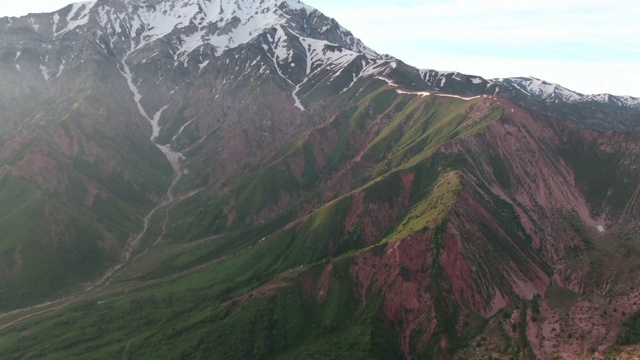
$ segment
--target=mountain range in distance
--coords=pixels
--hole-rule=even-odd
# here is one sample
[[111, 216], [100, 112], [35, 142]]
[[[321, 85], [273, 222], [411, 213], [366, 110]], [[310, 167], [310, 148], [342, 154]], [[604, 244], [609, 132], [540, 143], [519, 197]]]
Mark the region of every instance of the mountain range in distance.
[[640, 249], [640, 99], [606, 94], [586, 95], [531, 77], [492, 79], [458, 73], [417, 69], [389, 55], [380, 55], [332, 19], [297, 0], [100, 0], [70, 5], [53, 13], [0, 19], [0, 319], [0, 357], [5, 358], [197, 358], [564, 359], [630, 359], [640, 356], [638, 329]]

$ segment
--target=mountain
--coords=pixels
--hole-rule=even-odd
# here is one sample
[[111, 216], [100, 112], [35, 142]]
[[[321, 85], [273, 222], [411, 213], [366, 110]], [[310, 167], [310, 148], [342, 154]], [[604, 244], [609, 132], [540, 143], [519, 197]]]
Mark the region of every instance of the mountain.
[[0, 357], [5, 358], [304, 358], [575, 359], [636, 356], [640, 350], [637, 328], [640, 257], [640, 132], [640, 99], [609, 95], [585, 95], [533, 78], [485, 79], [478, 76], [417, 69], [391, 56], [378, 54], [333, 20], [299, 1], [187, 0], [100, 0], [70, 5], [54, 13], [0, 19], [0, 312]]
[[456, 72], [443, 72], [435, 70], [420, 70], [421, 77], [429, 85], [441, 91], [472, 95], [482, 94], [507, 97], [524, 106], [554, 115], [560, 118], [571, 121], [585, 128], [602, 131], [622, 131], [630, 129], [638, 129], [638, 120], [637, 111], [640, 107], [640, 99], [628, 96], [618, 96], [606, 94], [585, 95], [546, 81], [530, 77], [487, 79], [477, 76], [467, 75]]
[[480, 85], [471, 90], [479, 93], [483, 92], [481, 88], [483, 86], [488, 89], [492, 89], [494, 94], [507, 88], [513, 91], [519, 91], [525, 95], [535, 99], [550, 102], [560, 102], [572, 104], [589, 102], [603, 104], [608, 104], [624, 108], [636, 109], [640, 107], [640, 99], [628, 96], [618, 96], [606, 94], [585, 95], [566, 88], [560, 85], [551, 83], [532, 77], [524, 77], [493, 79], [487, 80], [477, 76], [470, 76], [453, 72], [443, 72], [435, 70], [421, 70], [423, 79], [430, 85], [443, 89], [447, 81], [452, 82], [457, 82], [468, 85], [469, 82], [474, 85]]

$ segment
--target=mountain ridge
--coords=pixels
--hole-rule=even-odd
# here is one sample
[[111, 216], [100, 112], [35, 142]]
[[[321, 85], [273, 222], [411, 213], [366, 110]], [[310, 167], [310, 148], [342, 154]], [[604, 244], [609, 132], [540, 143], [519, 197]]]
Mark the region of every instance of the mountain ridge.
[[640, 98], [626, 95], [612, 95], [607, 93], [591, 94], [583, 94], [566, 88], [561, 85], [545, 81], [532, 76], [528, 77], [519, 76], [517, 77], [486, 79], [480, 76], [468, 75], [453, 71], [441, 71], [429, 69], [421, 69], [420, 71], [424, 79], [431, 85], [443, 87], [447, 80], [464, 81], [469, 81], [475, 85], [483, 85], [489, 88], [493, 85], [502, 85], [506, 87], [518, 90], [527, 95], [537, 99], [549, 102], [560, 101], [567, 103], [582, 103], [595, 102], [603, 104], [611, 104], [617, 106], [636, 109], [640, 107]]
[[[176, 66], [180, 59], [189, 59], [188, 54], [206, 45], [210, 46], [213, 56], [254, 39], [267, 29], [278, 25], [287, 20], [287, 11], [303, 11], [309, 15], [320, 14], [317, 10], [298, 1], [271, 1], [267, 3], [261, 2], [258, 6], [253, 2], [231, 1], [205, 1], [191, 1], [177, 5], [168, 0], [151, 4], [135, 3], [137, 9], [130, 19], [122, 18], [125, 14], [106, 13], [106, 5], [99, 1], [74, 3], [48, 15], [53, 15], [50, 23], [53, 40], [87, 24], [92, 16], [106, 31], [113, 32], [123, 26], [136, 33], [137, 44], [130, 44], [132, 52], [145, 46], [176, 31], [181, 33], [178, 37], [171, 40]], [[494, 85], [500, 85], [517, 90], [530, 97], [544, 101], [561, 101], [567, 103], [597, 103], [636, 109], [640, 106], [640, 98], [602, 94], [585, 95], [551, 83], [531, 77], [518, 77], [486, 80], [480, 77], [460, 74], [462, 77], [471, 79], [472, 84], [486, 83], [487, 89], [479, 91], [483, 93]], [[320, 34], [334, 26], [335, 32], [329, 36], [329, 40], [337, 40], [336, 33], [340, 38], [335, 44], [372, 59], [384, 59], [397, 62], [395, 58], [382, 56], [367, 47], [358, 39], [332, 19], [323, 19], [327, 24], [320, 28]], [[419, 70], [428, 85], [438, 89], [442, 88], [447, 78], [455, 81], [457, 72], [445, 72], [433, 70]], [[46, 80], [55, 73], [57, 78], [64, 69], [64, 62], [54, 73], [45, 65], [39, 65]], [[33, 18], [44, 14], [31, 14], [26, 17], [29, 25], [36, 33], [40, 28]], [[113, 46], [113, 38], [106, 39], [102, 37], [98, 39], [105, 48]], [[427, 79], [429, 72], [435, 73], [435, 79]], [[148, 25], [149, 20], [157, 23], [152, 28]], [[66, 16], [59, 16], [60, 12], [67, 12]], [[239, 39], [232, 38], [235, 32]], [[282, 55], [279, 60], [286, 61]], [[16, 53], [17, 60], [21, 53]], [[126, 25], [120, 22], [127, 21]], [[219, 10], [217, 14], [213, 10]]]
[[[624, 325], [640, 311], [638, 224], [640, 213], [640, 112], [617, 105], [551, 102], [528, 89], [461, 74], [419, 70], [392, 57], [366, 51], [331, 18], [277, 1], [264, 1], [262, 10], [237, 2], [99, 1], [92, 6], [72, 5], [37, 30], [25, 17], [0, 33], [0, 134], [0, 310], [0, 357], [102, 358], [312, 358], [322, 354], [330, 358], [552, 358], [558, 354], [572, 359], [635, 351], [633, 326]], [[265, 31], [226, 7], [221, 22], [208, 23], [206, 5], [225, 3], [268, 19]], [[235, 44], [234, 31], [256, 34], [244, 44]], [[156, 27], [147, 18], [170, 19]]]

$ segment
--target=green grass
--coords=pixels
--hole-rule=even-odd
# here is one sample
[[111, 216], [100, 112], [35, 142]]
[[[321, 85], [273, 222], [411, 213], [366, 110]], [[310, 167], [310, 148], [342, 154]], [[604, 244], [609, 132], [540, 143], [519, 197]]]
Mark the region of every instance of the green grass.
[[421, 97], [413, 95], [404, 95], [396, 100], [396, 105], [402, 105], [395, 114], [391, 122], [368, 146], [363, 157], [377, 164], [375, 172], [379, 173], [388, 168], [406, 168], [411, 167], [431, 156], [442, 145], [458, 137], [470, 136], [484, 130], [488, 124], [500, 118], [503, 111], [498, 105], [494, 105], [484, 112], [471, 116], [467, 115], [467, 109], [481, 100], [466, 101], [457, 99], [433, 97]]
[[401, 239], [414, 234], [427, 231], [444, 221], [451, 207], [455, 202], [457, 193], [461, 188], [460, 174], [455, 172], [451, 172], [441, 176], [429, 196], [415, 205], [407, 213], [403, 220], [387, 238], [392, 240], [397, 239]]
[[[381, 180], [378, 195], [368, 191], [367, 196], [377, 196], [393, 198], [398, 178], [383, 176], [395, 169], [417, 166], [431, 157], [439, 146], [459, 136], [467, 136], [482, 130], [488, 124], [502, 116], [502, 109], [495, 105], [480, 113], [467, 116], [468, 109], [480, 100], [466, 101], [452, 98], [426, 97], [399, 94], [393, 89], [374, 81], [358, 94], [357, 100], [338, 113], [328, 122], [306, 133], [284, 146], [269, 159], [266, 165], [232, 182], [232, 188], [223, 195], [206, 196], [199, 200], [191, 199], [177, 207], [171, 214], [183, 213], [191, 215], [188, 223], [179, 223], [174, 238], [182, 238], [186, 241], [225, 231], [238, 229], [256, 222], [255, 214], [260, 214], [259, 218], [269, 221], [284, 207], [289, 207], [285, 211], [303, 208], [321, 194], [318, 187], [323, 181], [339, 171], [362, 150], [362, 163], [374, 165], [374, 170], [365, 176], [361, 185]], [[332, 149], [325, 164], [315, 158], [318, 138], [328, 143], [322, 147]], [[376, 125], [382, 130], [371, 140], [366, 138]]]
[[6, 176], [0, 182], [0, 254], [4, 254], [9, 250], [14, 248], [22, 241], [35, 235], [37, 231], [37, 224], [43, 218], [42, 207], [44, 201], [43, 196], [37, 188], [27, 182], [15, 177], [10, 176]]
[[[109, 238], [116, 250], [123, 245], [129, 235], [139, 230], [139, 222], [129, 216], [123, 218], [122, 211], [125, 207], [110, 208], [101, 204], [108, 205], [112, 199], [103, 200], [99, 198], [95, 205], [101, 210], [94, 212], [84, 211], [70, 200], [53, 196], [40, 190], [34, 185], [18, 177], [7, 175], [0, 182], [0, 255], [3, 265], [0, 269], [0, 309], [4, 309], [31, 304], [53, 296], [58, 296], [62, 290], [68, 290], [78, 283], [92, 279], [98, 276], [116, 255], [100, 247], [99, 243], [102, 239]], [[110, 211], [119, 215], [115, 217], [110, 215]]]
[[[45, 357], [53, 359], [82, 358], [123, 358], [137, 359], [180, 358], [244, 359], [248, 358], [371, 359], [405, 358], [400, 349], [398, 328], [384, 318], [383, 291], [372, 286], [366, 293], [367, 306], [363, 304], [351, 274], [356, 257], [361, 254], [381, 256], [389, 245], [380, 241], [394, 241], [418, 232], [431, 231], [433, 258], [437, 259], [445, 247], [442, 232], [462, 184], [463, 161], [458, 157], [438, 152], [440, 146], [460, 136], [471, 136], [502, 115], [498, 106], [478, 115], [468, 110], [478, 101], [404, 95], [374, 80], [347, 106], [355, 94], [349, 89], [341, 99], [332, 100], [336, 116], [275, 151], [265, 165], [249, 169], [236, 179], [220, 179], [227, 187], [208, 189], [156, 214], [150, 221], [152, 228], [141, 244], [151, 246], [167, 213], [170, 221], [162, 243], [140, 256], [139, 261], [113, 280], [108, 286], [56, 311], [22, 322], [0, 334], [0, 358]], [[124, 168], [106, 178], [109, 192], [116, 196], [97, 199], [95, 213], [77, 214], [68, 203], [56, 203], [59, 211], [76, 226], [74, 236], [86, 239], [97, 237], [102, 229], [117, 229], [119, 237], [139, 228], [139, 222], [125, 219], [151, 206], [148, 194], [161, 194], [170, 173], [162, 159], [152, 150], [139, 145], [133, 155], [117, 151]], [[455, 334], [467, 309], [456, 304], [446, 286], [437, 260], [425, 266], [425, 275], [433, 281], [428, 290], [436, 302], [437, 334], [445, 336], [455, 348], [463, 345], [473, 331]], [[93, 276], [91, 264], [104, 264], [108, 259], [90, 255], [98, 252], [91, 243], [73, 244], [61, 251], [65, 263], [85, 275]], [[334, 199], [325, 199], [322, 187], [357, 156], [363, 155], [348, 189]], [[79, 174], [98, 181], [104, 177], [99, 163], [80, 157], [73, 162]], [[320, 279], [328, 265], [334, 266], [326, 298], [321, 301], [317, 296]], [[40, 277], [59, 288], [78, 280], [66, 267], [63, 278]], [[356, 201], [364, 200], [364, 209], [348, 229], [345, 224]], [[41, 261], [39, 266], [32, 265], [34, 273], [58, 274], [57, 265]], [[316, 159], [317, 138], [332, 142], [324, 160]], [[29, 248], [35, 261], [47, 258], [46, 248], [36, 246]], [[25, 191], [16, 202], [23, 204], [36, 199], [38, 192]], [[380, 236], [365, 242], [364, 232], [369, 223]], [[496, 202], [505, 221], [514, 215], [506, 205]], [[259, 225], [252, 221], [266, 209], [276, 209]], [[439, 356], [439, 336], [424, 356]], [[413, 335], [413, 347], [427, 330], [419, 327]], [[196, 246], [192, 242], [215, 234], [222, 235]], [[322, 86], [313, 91], [303, 88], [319, 98], [326, 89]], [[404, 176], [414, 175], [413, 185], [405, 188]], [[375, 211], [385, 210], [384, 218], [378, 222]], [[199, 182], [194, 178], [184, 185], [185, 190]], [[236, 211], [236, 222], [228, 222], [231, 212]], [[403, 277], [416, 276], [404, 267]], [[288, 195], [289, 201], [275, 208]], [[518, 234], [516, 226], [506, 230]], [[176, 131], [181, 118], [169, 132]], [[5, 280], [0, 288], [9, 289]]]
[[304, 284], [307, 278], [314, 283], [322, 273], [325, 265], [319, 265], [283, 278], [288, 284], [272, 295], [249, 297], [245, 303], [237, 303], [230, 297], [231, 303], [218, 299], [227, 289], [210, 285], [230, 274], [226, 271], [202, 272], [158, 286], [147, 287], [143, 291], [123, 292], [108, 296], [92, 298], [40, 319], [14, 327], [3, 334], [0, 343], [0, 353], [6, 359], [19, 358], [32, 352], [34, 357], [46, 356], [55, 359], [84, 357], [95, 358], [121, 358], [129, 341], [128, 358], [145, 359], [173, 357], [233, 359], [275, 357], [334, 358], [401, 358], [391, 332], [381, 321], [379, 314], [381, 303], [373, 301], [361, 312], [359, 300], [352, 296], [352, 286], [348, 275], [350, 260], [342, 260], [334, 263], [334, 274], [326, 301], [320, 303], [313, 297], [309, 297]]

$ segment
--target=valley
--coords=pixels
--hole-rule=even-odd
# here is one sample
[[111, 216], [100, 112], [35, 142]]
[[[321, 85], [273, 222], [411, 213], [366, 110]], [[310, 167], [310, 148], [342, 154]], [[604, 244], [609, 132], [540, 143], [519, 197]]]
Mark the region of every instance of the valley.
[[299, 1], [187, 0], [117, 0], [73, 4], [54, 13], [0, 19], [0, 80], [21, 86], [0, 86], [0, 166], [0, 357], [4, 359], [70, 358], [147, 359], [169, 358], [272, 359], [631, 359], [640, 349], [636, 320], [640, 309], [640, 223], [640, 100], [631, 97], [581, 94], [534, 78], [485, 79], [477, 76], [417, 69], [391, 56], [377, 54], [332, 19]]

